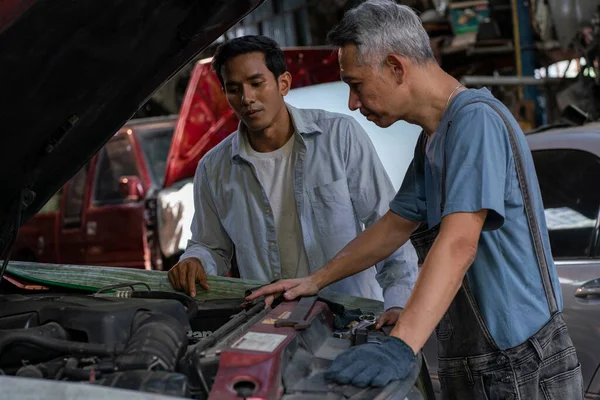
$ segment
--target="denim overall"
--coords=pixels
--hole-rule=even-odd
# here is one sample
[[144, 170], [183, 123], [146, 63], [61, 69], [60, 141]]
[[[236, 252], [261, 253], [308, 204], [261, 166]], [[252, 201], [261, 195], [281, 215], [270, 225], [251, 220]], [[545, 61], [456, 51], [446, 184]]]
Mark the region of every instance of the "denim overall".
[[[465, 276], [457, 294], [436, 329], [439, 365], [438, 373], [442, 392], [442, 399], [466, 400], [471, 399], [498, 400], [529, 399], [576, 400], [583, 399], [583, 383], [579, 362], [554, 294], [536, 215], [534, 211], [526, 178], [524, 164], [515, 132], [503, 113], [493, 102], [478, 100], [466, 104], [484, 102], [499, 114], [507, 127], [521, 191], [543, 285], [551, 316], [550, 320], [536, 333], [523, 343], [507, 350], [499, 350], [483, 319]], [[431, 228], [421, 227], [410, 237], [422, 264], [439, 232], [439, 225]], [[415, 160], [415, 167], [423, 172], [425, 152], [426, 136], [423, 132], [417, 145], [420, 149]], [[444, 156], [442, 181], [441, 208], [443, 212], [445, 200], [446, 161]], [[447, 128], [447, 134], [451, 125], [451, 120]]]

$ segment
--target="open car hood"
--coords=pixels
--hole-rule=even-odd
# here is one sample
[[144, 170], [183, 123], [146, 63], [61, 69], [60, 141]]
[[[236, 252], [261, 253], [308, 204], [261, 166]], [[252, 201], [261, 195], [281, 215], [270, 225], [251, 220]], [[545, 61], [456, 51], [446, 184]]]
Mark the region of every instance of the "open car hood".
[[107, 0], [103, 1], [9, 0], [0, 2], [0, 76], [2, 80], [0, 95], [0, 120], [3, 124], [0, 147], [4, 153], [0, 158], [2, 193], [0, 200], [0, 249], [4, 249], [14, 229], [19, 203], [23, 204], [21, 224], [38, 211], [57, 190], [84, 165], [160, 86], [229, 28], [265, 0]]
[[[184, 96], [169, 155], [164, 178], [164, 186], [167, 187], [178, 181], [193, 177], [199, 160], [212, 148], [230, 134], [237, 129], [239, 120], [228, 104], [220, 83], [216, 75], [211, 69], [211, 59], [200, 61], [195, 65]], [[339, 71], [337, 53], [330, 48], [325, 47], [313, 48], [296, 48], [283, 48], [286, 57], [288, 70], [292, 75], [292, 88], [302, 87], [339, 80]]]

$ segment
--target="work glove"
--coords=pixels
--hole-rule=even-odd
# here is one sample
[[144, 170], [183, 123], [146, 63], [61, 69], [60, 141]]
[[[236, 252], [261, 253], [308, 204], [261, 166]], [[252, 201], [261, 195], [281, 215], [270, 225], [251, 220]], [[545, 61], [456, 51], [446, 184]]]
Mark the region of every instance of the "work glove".
[[401, 339], [392, 336], [383, 338], [380, 344], [366, 344], [352, 347], [341, 354], [335, 359], [325, 375], [326, 379], [339, 384], [351, 384], [363, 388], [368, 386], [379, 387], [386, 386], [389, 382], [406, 378], [416, 366], [416, 357], [411, 348]]

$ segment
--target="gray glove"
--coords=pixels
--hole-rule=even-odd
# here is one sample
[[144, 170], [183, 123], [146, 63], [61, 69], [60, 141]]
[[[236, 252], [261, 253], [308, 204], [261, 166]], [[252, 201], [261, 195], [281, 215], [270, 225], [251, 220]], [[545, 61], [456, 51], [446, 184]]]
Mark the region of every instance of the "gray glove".
[[352, 384], [359, 387], [382, 387], [394, 380], [405, 379], [416, 366], [416, 357], [411, 348], [401, 339], [389, 336], [383, 339], [381, 344], [367, 344], [353, 347], [340, 354], [334, 361], [325, 375], [325, 379], [341, 384]]

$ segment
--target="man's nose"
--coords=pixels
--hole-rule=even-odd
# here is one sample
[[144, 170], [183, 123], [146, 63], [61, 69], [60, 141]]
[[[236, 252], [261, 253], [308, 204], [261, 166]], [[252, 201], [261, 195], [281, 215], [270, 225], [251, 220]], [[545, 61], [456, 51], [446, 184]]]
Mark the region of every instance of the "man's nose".
[[251, 88], [247, 87], [243, 87], [242, 100], [242, 104], [244, 105], [248, 105], [254, 102], [255, 101], [255, 97], [254, 92]]
[[354, 111], [361, 108], [362, 105], [357, 95], [351, 90], [349, 96], [348, 106], [351, 111]]

